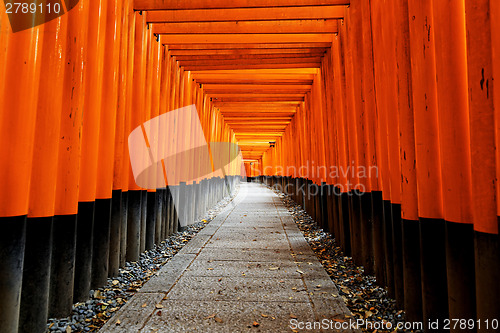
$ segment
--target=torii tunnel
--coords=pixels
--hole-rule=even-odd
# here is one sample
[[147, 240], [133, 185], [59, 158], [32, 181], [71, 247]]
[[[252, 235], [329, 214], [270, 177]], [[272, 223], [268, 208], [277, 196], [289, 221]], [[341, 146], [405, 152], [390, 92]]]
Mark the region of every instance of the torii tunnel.
[[[452, 332], [497, 332], [500, 315], [499, 185], [500, 163], [500, 91], [495, 84], [500, 74], [500, 0], [163, 0], [3, 0], [0, 9], [0, 332], [45, 332], [48, 318], [69, 316], [75, 303], [87, 301], [90, 290], [103, 286], [128, 262], [138, 261], [140, 254], [192, 222], [241, 185], [256, 181], [287, 193], [325, 230], [332, 234], [344, 252], [385, 288], [409, 321], [472, 320], [477, 325], [449, 327]], [[426, 331], [445, 332], [444, 328], [426, 327]]]

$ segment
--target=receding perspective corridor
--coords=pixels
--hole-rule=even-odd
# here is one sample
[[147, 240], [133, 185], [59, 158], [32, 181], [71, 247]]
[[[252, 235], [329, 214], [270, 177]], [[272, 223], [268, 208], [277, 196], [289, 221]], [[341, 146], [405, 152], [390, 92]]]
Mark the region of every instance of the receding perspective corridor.
[[487, 333], [500, 331], [500, 185], [500, 0], [0, 0], [0, 333], [173, 332], [234, 332]]

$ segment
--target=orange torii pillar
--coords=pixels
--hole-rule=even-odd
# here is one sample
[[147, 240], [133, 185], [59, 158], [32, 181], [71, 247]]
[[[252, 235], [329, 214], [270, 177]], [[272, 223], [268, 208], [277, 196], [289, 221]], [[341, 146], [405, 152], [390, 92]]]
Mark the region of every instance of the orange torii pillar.
[[[390, 50], [387, 39], [394, 33], [387, 25], [383, 3], [371, 1], [371, 6], [372, 22], [373, 50], [377, 108], [378, 112], [376, 137], [379, 144], [377, 147], [378, 155], [378, 165], [380, 169], [380, 174], [382, 187], [383, 217], [381, 236], [384, 244], [385, 270], [385, 285], [387, 286], [389, 295], [395, 297], [393, 240], [392, 225], [392, 211], [391, 196], [393, 191], [391, 177], [394, 177], [391, 167], [395, 166], [395, 159], [391, 157], [390, 153], [394, 151], [389, 149], [389, 142], [388, 109], [397, 107], [395, 101], [391, 103], [390, 99], [395, 92], [391, 87], [389, 78], [387, 74], [392, 71], [386, 67], [392, 62], [387, 56], [387, 50]], [[375, 234], [377, 237], [378, 230]], [[393, 56], [392, 60], [395, 61]]]
[[[435, 310], [433, 316], [439, 319], [450, 318], [461, 318], [474, 315], [474, 289], [470, 287], [474, 284], [474, 251], [473, 216], [471, 188], [471, 155], [468, 101], [466, 33], [465, 28], [465, 9], [464, 0], [450, 1], [433, 0], [432, 5], [435, 41], [439, 138], [443, 207], [445, 225], [444, 234], [438, 232], [439, 228], [433, 227], [434, 237], [440, 236], [439, 241], [446, 243], [446, 256], [436, 265], [447, 267], [448, 300], [440, 299], [434, 304]], [[439, 278], [434, 274], [434, 279]], [[486, 188], [481, 189], [488, 192]]]
[[402, 230], [402, 244], [404, 299], [404, 307], [407, 320], [415, 322], [422, 320], [422, 298], [420, 264], [420, 245], [418, 211], [417, 186], [415, 147], [414, 114], [412, 92], [412, 82], [410, 56], [410, 45], [408, 7], [408, 0], [393, 0], [395, 21], [396, 43], [396, 56], [398, 72], [398, 98], [401, 162], [401, 208]]
[[[0, 142], [5, 143], [0, 146], [0, 181], [4, 189], [0, 194], [0, 221], [3, 230], [0, 237], [0, 275], [4, 278], [0, 279], [0, 332], [18, 332], [21, 295], [22, 274], [24, 259], [26, 217], [28, 213], [29, 195], [34, 146], [36, 111], [38, 96], [41, 60], [41, 52], [43, 41], [41, 34], [42, 27], [38, 27], [15, 33], [11, 30], [6, 12], [2, 9], [0, 22], [2, 47], [0, 55], [4, 67], [0, 72], [0, 97], [0, 106], [2, 114], [0, 122]], [[26, 19], [33, 19], [31, 15], [26, 15]]]
[[113, 181], [115, 146], [115, 139], [117, 123], [118, 79], [120, 48], [120, 27], [122, 11], [122, 2], [115, 0], [105, 0], [108, 2], [106, 10], [100, 14], [105, 15], [105, 39], [103, 61], [103, 78], [100, 117], [99, 144], [98, 150], [97, 179], [93, 239], [92, 289], [97, 288], [106, 284], [108, 275], [110, 246], [110, 233], [112, 209], [116, 208], [112, 204], [113, 199], [116, 198], [116, 192], [113, 192]]
[[[94, 216], [97, 182], [97, 171], [102, 92], [103, 82], [103, 65], [106, 15], [100, 16], [100, 11], [106, 12], [107, 0], [101, 0], [88, 3], [89, 11], [85, 81], [83, 124], [83, 129], [81, 134], [82, 146], [81, 162], [80, 169], [78, 219], [76, 234], [76, 256], [74, 260], [75, 269], [74, 273], [74, 301], [82, 301], [87, 299], [91, 284], [92, 257], [94, 226]], [[68, 316], [71, 310], [72, 301], [55, 299], [53, 316]], [[58, 226], [54, 223], [54, 230], [64, 232], [63, 226]], [[54, 294], [58, 286], [54, 284]], [[62, 233], [59, 237], [63, 237]]]
[[[498, 179], [500, 179], [500, 100], [500, 89], [497, 82], [496, 89], [493, 89], [493, 95], [495, 110], [495, 135], [496, 157], [496, 175], [497, 181], [496, 186], [497, 208], [497, 225], [496, 240], [494, 232], [487, 236], [496, 249], [497, 254], [500, 256], [500, 201], [500, 187], [498, 184]], [[492, 56], [493, 78], [500, 78], [500, 2], [496, 1], [490, 1], [490, 17], [492, 40]], [[500, 278], [497, 264], [496, 278], [494, 277], [497, 282]], [[477, 291], [477, 297], [481, 297], [482, 293], [483, 292]], [[483, 313], [483, 309], [478, 309], [478, 314]], [[500, 260], [498, 258], [493, 260], [498, 263]], [[481, 282], [476, 278], [476, 285]], [[489, 267], [488, 263], [485, 267]]]
[[[337, 184], [336, 197], [338, 220], [339, 244], [343, 249], [345, 254], [349, 255], [351, 250], [350, 245], [349, 226], [349, 220], [347, 204], [347, 175], [342, 171], [347, 170], [348, 160], [347, 138], [346, 117], [346, 97], [345, 74], [345, 69], [343, 51], [345, 40], [342, 36], [336, 35], [333, 41], [332, 48], [334, 75], [334, 83], [336, 94], [336, 121], [335, 121], [338, 140], [339, 150], [338, 163], [337, 167], [339, 171], [339, 183]], [[344, 24], [339, 22], [339, 31]]]
[[[363, 235], [363, 242], [367, 251], [365, 255], [366, 260], [365, 265], [365, 269], [368, 274], [376, 274], [376, 253], [381, 254], [381, 246], [376, 250], [377, 244], [374, 240], [375, 224], [376, 220], [379, 224], [381, 220], [382, 195], [379, 184], [378, 159], [376, 141], [376, 128], [377, 124], [376, 117], [377, 112], [375, 92], [373, 53], [373, 45], [370, 0], [361, 0], [362, 37], [363, 53], [363, 97], [365, 117], [364, 128], [365, 126], [365, 138], [367, 150], [366, 162], [365, 167], [366, 183], [369, 188], [369, 194], [367, 197], [363, 196], [362, 201], [363, 215], [368, 215], [366, 231]], [[381, 257], [378, 260], [379, 266], [384, 261]], [[375, 202], [379, 205], [375, 208]]]
[[[498, 200], [497, 193], [498, 181], [496, 171], [498, 161], [496, 159], [496, 147], [495, 119], [498, 115], [499, 105], [494, 105], [494, 96], [500, 89], [500, 84], [494, 81], [493, 63], [492, 32], [498, 23], [492, 26], [492, 22], [499, 19], [498, 14], [499, 7], [496, 0], [465, 0], [465, 10], [467, 37], [467, 51], [470, 141], [472, 191], [472, 214], [474, 226], [474, 246], [475, 254], [474, 258], [464, 262], [458, 256], [470, 257], [472, 253], [463, 253], [462, 251], [471, 251], [470, 242], [472, 235], [471, 225], [467, 225], [466, 233], [468, 247], [456, 253], [455, 274], [469, 277], [468, 281], [461, 280], [457, 288], [465, 288], [464, 282], [473, 283], [472, 264], [475, 263], [475, 295], [470, 284], [466, 285], [472, 292], [460, 294], [461, 298], [450, 300], [450, 317], [460, 318], [468, 316], [474, 319], [474, 295], [476, 300], [477, 318], [483, 326], [478, 331], [484, 331], [486, 322], [500, 319], [500, 304], [498, 300], [500, 293], [500, 268], [498, 238], [498, 223], [497, 212]], [[495, 53], [496, 61], [500, 59]], [[465, 306], [461, 302], [469, 302]], [[498, 7], [496, 14], [494, 6]], [[490, 14], [490, 5], [493, 10]]]
[[443, 318], [439, 311], [442, 303], [447, 304], [447, 291], [444, 238], [444, 227], [442, 207], [441, 182], [440, 163], [439, 134], [437, 112], [437, 97], [434, 42], [434, 35], [431, 0], [408, 0], [408, 7], [412, 84], [412, 92], [414, 113], [415, 147], [417, 182], [418, 209], [420, 226], [420, 242], [422, 297], [422, 314], [425, 323], [428, 319]]
[[[147, 52], [146, 23], [146, 13], [138, 12], [134, 12], [130, 25], [131, 33], [133, 36], [130, 41], [134, 44], [133, 56], [133, 70], [132, 93], [131, 104], [132, 108], [129, 121], [129, 130], [131, 131], [140, 126], [144, 123], [146, 115], [144, 101], [145, 96], [144, 89], [146, 77], [146, 56]], [[140, 252], [141, 238], [142, 211], [146, 208], [143, 205], [144, 192], [136, 183], [131, 168], [130, 162], [128, 159], [128, 200], [126, 261], [138, 261]]]
[[362, 71], [355, 69], [357, 63], [362, 60], [362, 50], [358, 42], [361, 38], [361, 18], [359, 4], [350, 7], [346, 12], [345, 22], [347, 35], [346, 60], [347, 106], [349, 110], [347, 119], [348, 131], [349, 160], [348, 167], [351, 185], [349, 189], [349, 209], [352, 251], [352, 255], [354, 262], [358, 265], [363, 265], [363, 248], [361, 232], [361, 201], [360, 203], [361, 192], [358, 186], [364, 186], [364, 181], [363, 177], [358, 177], [358, 171], [360, 166], [364, 164], [364, 153], [363, 148], [364, 134], [358, 119], [363, 114], [361, 96]]
[[[52, 238], [52, 223], [55, 212], [57, 175], [62, 103], [63, 99], [64, 69], [67, 24], [67, 17], [61, 17], [44, 24], [41, 28], [42, 47], [40, 80], [38, 86], [38, 100], [35, 107], [37, 111], [36, 116], [33, 161], [29, 194], [28, 218], [26, 228], [26, 243], [23, 276], [19, 330], [23, 332], [43, 332], [47, 320], [49, 301], [50, 282], [58, 279], [57, 275], [51, 275], [52, 241], [55, 249], [63, 242]], [[60, 267], [62, 257], [54, 253], [54, 267]], [[70, 215], [72, 220], [74, 229], [74, 215]], [[56, 56], [60, 51], [62, 56]], [[63, 287], [61, 292], [67, 292]], [[9, 109], [5, 112], [14, 112]]]
[[[127, 107], [128, 83], [127, 79], [129, 74], [128, 66], [128, 62], [130, 58], [128, 53], [129, 25], [129, 8], [130, 2], [126, 2], [122, 5], [115, 7], [114, 11], [119, 15], [121, 22], [117, 22], [118, 27], [116, 32], [120, 39], [117, 43], [119, 47], [118, 59], [119, 71], [116, 84], [117, 90], [117, 95], [116, 100], [117, 106], [116, 110], [114, 152], [113, 169], [112, 202], [112, 206], [110, 226], [110, 241], [108, 265], [108, 277], [113, 277], [119, 274], [121, 251], [122, 246], [125, 246], [126, 240], [126, 224], [127, 210], [125, 185], [126, 175], [124, 171], [124, 150], [127, 145], [127, 133], [125, 129], [125, 124], [128, 116], [127, 111], [131, 109]], [[110, 6], [109, 11], [114, 10]], [[111, 33], [112, 29], [106, 32]], [[118, 13], [118, 7], [121, 9]]]

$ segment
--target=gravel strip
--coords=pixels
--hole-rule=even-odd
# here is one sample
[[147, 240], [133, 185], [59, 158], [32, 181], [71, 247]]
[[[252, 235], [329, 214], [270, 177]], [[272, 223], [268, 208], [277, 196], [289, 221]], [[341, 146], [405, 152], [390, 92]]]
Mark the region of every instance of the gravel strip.
[[237, 187], [233, 196], [227, 197], [214, 206], [208, 213], [206, 217], [170, 236], [152, 249], [141, 254], [138, 262], [127, 262], [124, 268], [120, 268], [119, 276], [108, 280], [107, 285], [99, 289], [90, 291], [88, 301], [74, 304], [71, 317], [59, 319], [53, 318], [48, 320], [47, 327], [47, 333], [57, 333], [96, 332], [138, 291], [150, 278], [178, 252], [224, 208], [234, 199], [240, 187]]
[[[377, 333], [394, 332], [410, 332], [419, 333], [423, 331], [415, 330], [396, 329], [398, 323], [405, 324], [405, 315], [404, 311], [396, 308], [395, 300], [389, 297], [386, 290], [376, 284], [376, 277], [369, 275], [364, 275], [364, 267], [355, 265], [351, 257], [345, 256], [332, 235], [320, 228], [314, 220], [297, 204], [288, 196], [277, 190], [273, 189], [287, 208], [312, 249], [339, 290], [339, 294], [344, 300], [349, 309], [353, 314], [354, 319], [361, 319], [373, 322], [374, 329], [362, 328], [363, 332]], [[375, 329], [376, 324], [382, 323], [384, 328], [393, 327], [389, 330]]]

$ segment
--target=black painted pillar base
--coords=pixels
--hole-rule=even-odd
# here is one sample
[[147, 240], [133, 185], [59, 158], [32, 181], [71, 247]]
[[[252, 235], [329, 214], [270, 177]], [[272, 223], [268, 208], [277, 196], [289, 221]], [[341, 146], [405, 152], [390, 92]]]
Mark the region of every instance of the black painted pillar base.
[[360, 194], [361, 226], [361, 230], [362, 256], [362, 262], [365, 270], [365, 274], [372, 275], [374, 274], [374, 261], [373, 238], [373, 230], [372, 209], [371, 204], [372, 200], [371, 198], [372, 194], [369, 192], [364, 192]]
[[158, 190], [154, 192], [147, 192], [147, 211], [145, 239], [145, 250], [149, 250], [154, 247], [155, 239], [156, 226], [158, 213], [158, 201], [159, 195]]
[[385, 278], [387, 291], [390, 297], [395, 298], [394, 269], [393, 243], [392, 220], [392, 211], [391, 202], [388, 200], [383, 200], [383, 229], [384, 237], [383, 242], [384, 246], [385, 268], [386, 274]]
[[420, 242], [419, 221], [402, 219], [403, 244], [403, 264], [404, 286], [404, 307], [406, 315], [406, 320], [410, 322], [420, 322], [423, 320], [422, 313], [422, 300], [421, 277], [420, 250]]
[[128, 191], [128, 209], [127, 224], [126, 261], [134, 262], [138, 260], [140, 252], [141, 232], [141, 221], [142, 191], [136, 190]]
[[157, 195], [155, 196], [157, 208], [157, 213], [155, 219], [155, 223], [154, 244], [158, 244], [160, 243], [162, 239], [161, 235], [163, 222], [166, 216], [165, 208], [164, 203], [165, 189], [161, 189], [157, 190]]
[[91, 288], [96, 289], [105, 285], [107, 281], [108, 274], [110, 235], [111, 207], [112, 198], [108, 199], [97, 199], [95, 203], [94, 229], [93, 236], [92, 270]]
[[112, 194], [111, 212], [110, 233], [109, 253], [108, 268], [108, 277], [113, 277], [118, 276], [119, 272], [120, 262], [120, 241], [121, 237], [122, 211], [122, 194], [121, 190], [114, 190]]
[[401, 214], [401, 204], [391, 204], [392, 212], [392, 224], [393, 228], [392, 230], [394, 265], [394, 282], [395, 292], [396, 306], [400, 309], [404, 307], [404, 288], [403, 265], [403, 254], [402, 237]]
[[19, 326], [19, 332], [42, 333], [46, 332], [46, 325], [48, 313], [48, 306], [50, 279], [50, 274], [52, 247], [52, 217], [46, 217], [42, 218], [28, 218], [26, 224], [26, 243], [24, 261]]
[[121, 216], [120, 241], [120, 267], [124, 267], [126, 262], [127, 243], [128, 229], [128, 204], [129, 200], [128, 199], [129, 195], [127, 190], [126, 192], [122, 192]]
[[68, 215], [66, 216], [55, 216], [53, 220], [53, 240], [49, 303], [49, 318], [60, 318], [69, 316], [72, 310], [74, 289], [75, 265], [77, 215]]
[[[476, 295], [474, 286], [475, 282], [474, 236], [473, 224], [454, 223], [446, 221], [446, 260], [447, 270], [448, 298], [449, 318], [476, 319]], [[475, 329], [458, 328], [450, 327], [450, 332], [470, 332], [476, 332]]]
[[[424, 327], [430, 322], [438, 320], [442, 326], [443, 320], [448, 319], [448, 302], [447, 281], [445, 241], [446, 237], [445, 230], [445, 221], [438, 219], [434, 219], [420, 218], [420, 238], [421, 260], [422, 298]], [[426, 332], [442, 332], [441, 326], [436, 330], [427, 326]]]
[[352, 252], [351, 239], [350, 232], [351, 234], [350, 225], [349, 200], [349, 195], [346, 191], [340, 195], [339, 200], [339, 215], [341, 231], [341, 236], [343, 248], [343, 251], [346, 256], [351, 256]]
[[371, 205], [372, 209], [373, 231], [373, 239], [374, 261], [374, 267], [377, 284], [381, 286], [387, 286], [386, 277], [385, 252], [384, 251], [384, 230], [383, 201], [382, 192], [378, 191], [373, 191], [371, 197], [372, 203]]
[[477, 318], [482, 321], [482, 328], [481, 332], [494, 332], [494, 329], [485, 330], [485, 321], [489, 320], [490, 324], [493, 319], [500, 320], [500, 263], [499, 236], [475, 231], [474, 234], [475, 260], [476, 284], [477, 310]]
[[79, 202], [78, 207], [76, 234], [75, 271], [74, 288], [73, 295], [75, 303], [85, 301], [89, 298], [89, 292], [91, 288], [91, 275], [92, 263], [94, 218], [95, 204], [94, 202]]
[[351, 248], [352, 256], [353, 260], [356, 265], [363, 265], [362, 255], [363, 251], [363, 246], [361, 238], [361, 228], [360, 195], [358, 191], [354, 190], [349, 194], [349, 207], [350, 219], [351, 241]]
[[140, 232], [140, 241], [139, 254], [144, 252], [146, 248], [146, 228], [148, 201], [148, 192], [144, 190], [140, 192], [142, 196], [141, 211]]
[[0, 234], [0, 272], [1, 279], [0, 280], [0, 332], [18, 332], [19, 320], [19, 314], [21, 298], [21, 292], [26, 235], [26, 216], [20, 216], [18, 217], [4, 217], [0, 218], [0, 226], [2, 231]]

